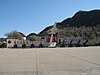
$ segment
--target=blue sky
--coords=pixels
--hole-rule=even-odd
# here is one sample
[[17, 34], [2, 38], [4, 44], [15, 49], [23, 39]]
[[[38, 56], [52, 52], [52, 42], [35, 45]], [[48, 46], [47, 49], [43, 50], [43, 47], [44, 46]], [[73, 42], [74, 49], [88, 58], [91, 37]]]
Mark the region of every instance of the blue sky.
[[56, 22], [60, 22], [67, 18], [72, 17], [77, 11], [82, 10], [87, 10], [100, 9], [100, 0], [0, 0], [0, 37], [3, 37], [5, 33], [15, 30], [22, 32], [26, 35], [27, 35], [32, 32], [38, 33], [39, 32], [45, 28], [46, 27], [50, 25], [53, 25], [55, 21]]

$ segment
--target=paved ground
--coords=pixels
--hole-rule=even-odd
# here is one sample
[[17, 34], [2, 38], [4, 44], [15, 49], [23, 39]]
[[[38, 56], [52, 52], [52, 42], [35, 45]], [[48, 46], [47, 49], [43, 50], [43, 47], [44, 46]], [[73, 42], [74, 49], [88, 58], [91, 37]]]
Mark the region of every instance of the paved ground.
[[0, 49], [0, 75], [100, 75], [100, 47], [82, 47], [76, 48], [72, 47], [74, 48], [42, 48], [26, 49]]

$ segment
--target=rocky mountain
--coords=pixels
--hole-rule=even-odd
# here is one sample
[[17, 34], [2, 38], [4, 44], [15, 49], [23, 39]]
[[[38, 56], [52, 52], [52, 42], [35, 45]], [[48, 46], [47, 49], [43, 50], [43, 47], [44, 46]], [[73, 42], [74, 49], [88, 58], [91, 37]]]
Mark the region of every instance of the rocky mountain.
[[48, 30], [52, 28], [54, 26], [49, 26], [47, 27], [38, 34], [39, 36], [46, 35]]
[[66, 28], [67, 25], [80, 27], [81, 26], [95, 26], [99, 24], [100, 24], [100, 10], [94, 10], [90, 11], [79, 11], [71, 18], [65, 19], [65, 20], [61, 22], [61, 27], [65, 26]]
[[27, 37], [32, 36], [38, 36], [38, 34], [34, 33], [29, 33], [31, 34], [27, 35]]
[[[57, 23], [58, 30], [59, 29], [63, 29], [69, 27], [83, 27], [83, 26], [87, 27], [91, 27], [100, 26], [100, 10], [92, 10], [90, 11], [79, 11], [76, 13], [75, 14], [75, 15], [70, 18], [68, 18], [59, 23]], [[47, 27], [42, 31], [38, 34], [41, 35], [47, 34], [46, 33], [48, 29], [49, 31], [49, 29], [53, 27], [52, 26], [48, 26], [50, 27]]]

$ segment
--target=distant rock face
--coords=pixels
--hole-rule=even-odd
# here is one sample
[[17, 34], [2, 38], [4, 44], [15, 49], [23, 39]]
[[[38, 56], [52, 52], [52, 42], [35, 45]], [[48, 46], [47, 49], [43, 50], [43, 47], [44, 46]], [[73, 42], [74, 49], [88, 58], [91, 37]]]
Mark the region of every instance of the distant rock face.
[[71, 18], [66, 19], [60, 23], [61, 26], [59, 27], [66, 27], [67, 25], [72, 26], [78, 26], [76, 27], [85, 26], [93, 26], [100, 25], [100, 10], [93, 10], [91, 11], [80, 11], [78, 12]]
[[47, 27], [38, 34], [38, 35], [43, 36], [41, 35], [46, 35], [48, 30], [52, 28], [54, 26], [49, 26]]
[[[73, 17], [69, 18], [68, 18], [64, 20], [60, 23], [57, 23], [57, 27], [58, 29], [62, 29], [63, 27], [63, 29], [67, 27], [79, 27], [83, 26], [88, 27], [92, 27], [100, 25], [100, 10], [93, 10], [89, 11], [78, 11]], [[40, 35], [44, 35], [48, 33], [45, 33], [54, 26], [50, 26], [48, 27], [47, 27], [42, 31], [38, 34]]]
[[26, 37], [33, 36], [39, 36], [35, 33], [31, 33]]

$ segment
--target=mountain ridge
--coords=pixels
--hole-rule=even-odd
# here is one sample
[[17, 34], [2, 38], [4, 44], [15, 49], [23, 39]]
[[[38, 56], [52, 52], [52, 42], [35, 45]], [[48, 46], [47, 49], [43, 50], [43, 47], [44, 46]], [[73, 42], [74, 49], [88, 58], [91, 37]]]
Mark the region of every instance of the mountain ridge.
[[[75, 15], [71, 17], [66, 19], [59, 23], [57, 23], [57, 28], [59, 29], [69, 27], [67, 26], [74, 27], [82, 27], [80, 26], [90, 27], [88, 26], [93, 27], [99, 25], [100, 25], [100, 11], [98, 8], [98, 10], [84, 11], [79, 11], [74, 14]], [[47, 31], [54, 26], [49, 26], [47, 27], [39, 33], [39, 35], [43, 35], [46, 34], [46, 30]]]

